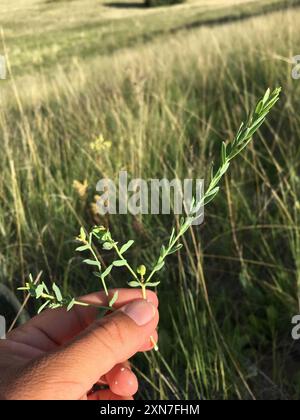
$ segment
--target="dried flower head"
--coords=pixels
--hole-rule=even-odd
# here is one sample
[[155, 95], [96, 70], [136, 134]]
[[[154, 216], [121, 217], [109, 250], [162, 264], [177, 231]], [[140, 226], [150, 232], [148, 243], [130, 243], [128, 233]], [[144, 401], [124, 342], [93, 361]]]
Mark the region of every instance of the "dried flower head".
[[85, 199], [87, 195], [88, 185], [88, 184], [87, 180], [84, 180], [83, 183], [77, 180], [74, 180], [73, 183], [73, 187], [77, 193], [78, 195], [81, 199]]

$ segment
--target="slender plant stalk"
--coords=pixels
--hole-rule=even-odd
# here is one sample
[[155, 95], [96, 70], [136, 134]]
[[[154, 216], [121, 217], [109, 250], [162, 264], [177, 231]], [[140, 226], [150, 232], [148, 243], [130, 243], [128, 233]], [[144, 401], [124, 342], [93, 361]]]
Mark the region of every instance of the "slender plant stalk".
[[222, 141], [221, 151], [220, 166], [215, 174], [212, 167], [210, 182], [206, 191], [201, 199], [198, 203], [192, 202], [189, 213], [186, 217], [181, 219], [178, 233], [176, 236], [173, 228], [167, 247], [163, 245], [158, 259], [156, 263], [145, 282], [147, 284], [152, 279], [153, 275], [163, 267], [167, 256], [179, 250], [183, 244], [177, 244], [180, 239], [191, 226], [197, 217], [197, 212], [212, 201], [216, 196], [220, 190], [219, 183], [229, 168], [232, 160], [245, 149], [252, 139], [253, 135], [260, 127], [264, 122], [269, 112], [279, 99], [281, 88], [276, 88], [272, 93], [269, 88], [263, 97], [257, 104], [253, 113], [250, 114], [246, 121], [242, 123], [236, 135], [231, 143], [227, 144]]
[[[147, 299], [146, 289], [159, 286], [160, 281], [153, 281], [153, 277], [164, 267], [166, 258], [170, 255], [180, 250], [183, 245], [179, 241], [199, 216], [199, 212], [216, 197], [220, 189], [219, 184], [230, 166], [231, 161], [245, 149], [251, 140], [254, 134], [264, 122], [269, 112], [279, 99], [281, 88], [277, 88], [272, 93], [269, 88], [263, 97], [257, 104], [254, 110], [240, 126], [233, 140], [229, 143], [222, 142], [220, 157], [220, 165], [215, 173], [212, 166], [210, 181], [202, 198], [197, 202], [193, 198], [188, 214], [180, 220], [178, 232], [173, 227], [167, 245], [161, 245], [160, 254], [150, 272], [146, 278], [147, 268], [142, 264], [135, 271], [128, 262], [124, 255], [135, 241], [130, 240], [119, 248], [118, 242], [113, 239], [109, 230], [102, 226], [96, 226], [88, 233], [81, 227], [79, 236], [75, 239], [81, 244], [75, 251], [82, 252], [89, 251], [92, 258], [83, 261], [98, 270], [92, 273], [99, 279], [107, 297], [109, 295], [106, 279], [113, 268], [126, 267], [132, 278], [127, 284], [131, 287], [141, 288], [142, 298]], [[55, 308], [63, 306], [69, 310], [75, 305], [89, 306], [89, 304], [81, 302], [70, 296], [64, 296], [54, 282], [52, 288], [52, 295], [43, 282], [36, 286], [30, 275], [30, 280], [21, 290], [27, 290], [34, 298], [46, 300], [38, 311], [48, 308]], [[118, 257], [103, 271], [95, 249], [94, 241], [97, 241], [104, 251], [114, 250]], [[118, 298], [117, 290], [109, 302], [108, 307], [100, 307], [107, 310], [114, 310], [113, 306]], [[157, 350], [156, 341], [151, 337], [152, 342]]]

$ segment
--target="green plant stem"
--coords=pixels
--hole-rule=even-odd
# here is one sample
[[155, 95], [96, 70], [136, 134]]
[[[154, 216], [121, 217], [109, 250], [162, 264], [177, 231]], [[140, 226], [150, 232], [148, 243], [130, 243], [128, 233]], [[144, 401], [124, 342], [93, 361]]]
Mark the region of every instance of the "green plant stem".
[[[111, 311], [115, 310], [112, 308], [107, 306], [103, 306], [89, 303], [83, 302], [76, 300], [74, 301], [74, 305], [82, 306], [87, 307], [94, 307], [98, 309], [103, 309]], [[56, 301], [56, 299], [54, 296], [47, 294], [43, 293], [40, 297], [41, 298], [48, 300]]]
[[[140, 283], [142, 292], [142, 296], [144, 300], [147, 300], [146, 283], [145, 284], [144, 280], [142, 275]], [[151, 337], [150, 335], [150, 341], [152, 342], [155, 351], [159, 351], [157, 350], [159, 349], [157, 343], [152, 335]]]
[[128, 263], [127, 261], [120, 252], [120, 251], [116, 243], [114, 241], [113, 243], [113, 247], [115, 250], [117, 254], [121, 260], [125, 261], [126, 264], [125, 265], [126, 267], [133, 276], [135, 280], [139, 280], [136, 274], [132, 268]]
[[[114, 242], [113, 241], [113, 246], [119, 258], [126, 262], [125, 266], [126, 266], [129, 271], [133, 276], [140, 284], [141, 285], [142, 295], [143, 299], [147, 300], [146, 289], [146, 284], [142, 281], [140, 281], [137, 275], [127, 261], [120, 252], [120, 251], [116, 243]], [[154, 339], [153, 336], [150, 336], [150, 339], [154, 347], [154, 351], [158, 351], [158, 347], [157, 343]]]
[[141, 283], [141, 287], [143, 299], [147, 300], [145, 299], [147, 299], [146, 292], [146, 285], [143, 283]]
[[40, 297], [45, 299], [48, 300], [55, 300], [55, 297], [50, 295], [46, 294], [43, 293]]
[[[94, 258], [94, 259], [97, 263], [97, 265], [100, 275], [101, 273], [101, 264], [98, 258], [96, 253], [95, 252], [91, 243], [91, 241], [87, 244], [89, 245], [89, 249], [91, 253]], [[107, 286], [106, 285], [105, 279], [101, 277], [101, 281], [104, 289], [104, 291], [107, 297], [109, 295]]]
[[229, 144], [222, 142], [221, 155], [221, 163], [215, 175], [212, 170], [210, 183], [204, 195], [194, 208], [194, 204], [192, 204], [190, 212], [187, 216], [180, 224], [180, 228], [177, 235], [173, 240], [173, 230], [169, 242], [167, 249], [162, 247], [161, 252], [156, 264], [152, 270], [146, 281], [146, 283], [150, 281], [156, 271], [159, 271], [163, 265], [159, 266], [166, 258], [169, 255], [181, 236], [189, 229], [196, 218], [197, 208], [203, 207], [215, 198], [219, 190], [218, 185], [230, 166], [230, 161], [236, 157], [250, 142], [254, 134], [264, 122], [269, 112], [279, 99], [281, 88], [276, 88], [272, 93], [269, 88], [262, 99], [257, 104], [254, 111], [249, 116], [246, 121], [242, 123], [235, 136]]
[[[183, 234], [179, 232], [172, 242], [169, 245], [166, 249], [162, 257], [162, 261], [164, 260], [170, 251], [178, 241]], [[153, 269], [145, 281], [145, 284], [147, 284], [151, 279], [157, 270]]]

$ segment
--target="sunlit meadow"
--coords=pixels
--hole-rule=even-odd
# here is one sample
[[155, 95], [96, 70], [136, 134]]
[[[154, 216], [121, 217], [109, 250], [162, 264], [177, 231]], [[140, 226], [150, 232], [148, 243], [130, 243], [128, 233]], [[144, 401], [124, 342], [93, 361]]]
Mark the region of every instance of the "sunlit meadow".
[[[81, 225], [88, 229], [95, 224], [108, 224], [115, 238], [133, 238], [139, 246], [128, 252], [134, 265], [142, 260], [151, 265], [161, 243], [166, 240], [173, 225], [180, 223], [176, 216], [114, 216], [103, 218], [96, 211], [96, 182], [103, 177], [115, 178], [123, 168], [135, 177], [154, 178], [208, 178], [210, 162], [218, 158], [221, 142], [232, 139], [241, 122], [267, 87], [283, 86], [281, 99], [245, 154], [235, 162], [222, 184], [222, 192], [206, 211], [204, 224], [189, 230], [180, 253], [175, 253], [160, 276], [159, 298], [163, 303], [159, 333], [159, 351], [140, 356], [133, 362], [142, 383], [139, 398], [173, 399], [262, 398], [297, 399], [300, 391], [299, 345], [291, 339], [291, 317], [299, 311], [300, 275], [299, 193], [300, 80], [292, 79], [292, 57], [300, 53], [299, 8], [269, 11], [296, 2], [254, 1], [250, 2], [233, 0], [193, 1], [168, 8], [118, 7], [91, 0], [57, 1], [15, 0], [8, 3], [0, 0], [0, 25], [2, 29], [0, 53], [7, 56], [9, 77], [0, 83], [0, 139], [1, 143], [0, 210], [0, 294], [7, 297], [0, 307], [1, 314], [10, 306], [9, 318], [11, 322], [26, 296], [15, 290], [25, 282], [30, 272], [36, 276], [41, 270], [44, 282], [56, 281], [64, 291], [70, 290], [77, 295], [98, 289], [99, 285], [76, 253], [74, 239]], [[37, 311], [34, 302], [29, 302], [17, 322], [23, 321]], [[124, 285], [127, 275], [125, 271], [110, 280], [111, 285]], [[23, 20], [25, 15], [31, 17], [32, 27]]]

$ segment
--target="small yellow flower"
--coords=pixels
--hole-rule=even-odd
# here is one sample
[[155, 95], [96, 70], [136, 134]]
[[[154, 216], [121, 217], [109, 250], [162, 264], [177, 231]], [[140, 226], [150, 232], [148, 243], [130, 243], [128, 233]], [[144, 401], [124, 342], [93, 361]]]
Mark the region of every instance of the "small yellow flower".
[[75, 239], [80, 242], [85, 243], [87, 243], [87, 236], [85, 231], [83, 227], [80, 228], [80, 233]]
[[76, 191], [81, 199], [85, 198], [87, 193], [88, 185], [87, 179], [86, 181], [85, 179], [83, 183], [79, 182], [81, 181], [75, 180], [73, 182], [73, 187]]
[[90, 147], [92, 151], [97, 152], [106, 151], [110, 149], [112, 144], [111, 145], [111, 141], [105, 140], [102, 134], [101, 134], [97, 137], [96, 137], [94, 141], [90, 143]]

